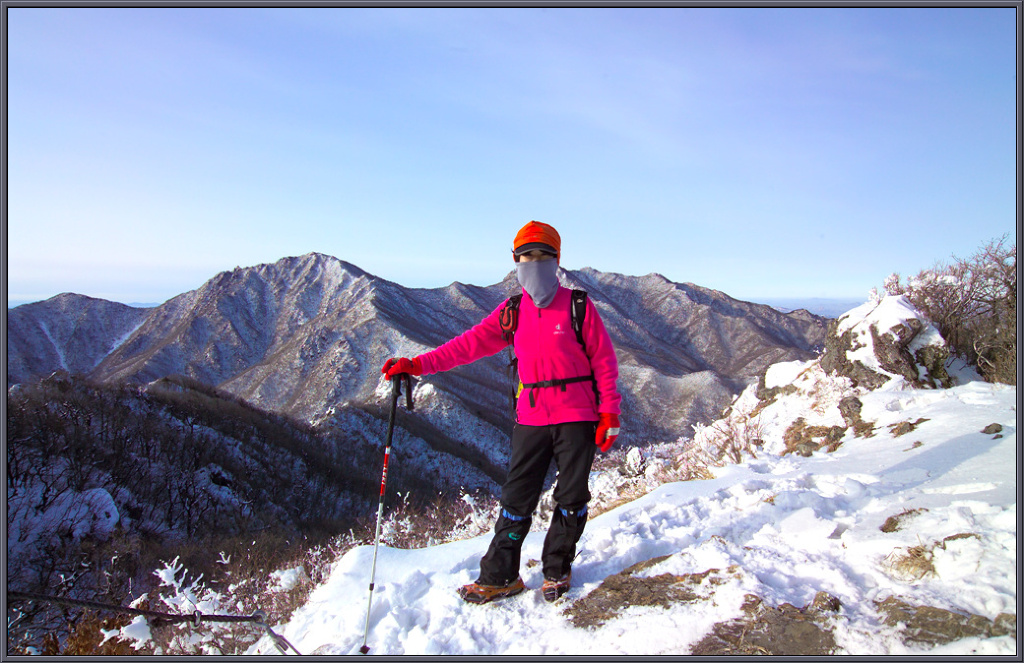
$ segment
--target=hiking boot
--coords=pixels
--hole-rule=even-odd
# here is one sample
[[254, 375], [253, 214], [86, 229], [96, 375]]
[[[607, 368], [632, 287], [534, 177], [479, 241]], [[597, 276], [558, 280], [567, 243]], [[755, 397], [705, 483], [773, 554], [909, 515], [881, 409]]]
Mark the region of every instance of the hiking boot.
[[504, 598], [513, 596], [527, 589], [521, 577], [520, 577], [504, 586], [486, 585], [474, 582], [459, 588], [458, 593], [465, 601], [477, 604], [481, 604]]
[[565, 576], [559, 580], [545, 579], [542, 588], [542, 592], [545, 600], [549, 602], [553, 602], [563, 595], [568, 592], [571, 586], [571, 571]]

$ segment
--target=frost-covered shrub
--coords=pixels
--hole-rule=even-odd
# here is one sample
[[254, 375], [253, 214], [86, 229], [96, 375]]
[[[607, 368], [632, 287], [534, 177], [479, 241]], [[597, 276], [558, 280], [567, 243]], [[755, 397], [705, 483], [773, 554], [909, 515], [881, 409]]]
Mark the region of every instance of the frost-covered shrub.
[[729, 463], [741, 463], [745, 454], [756, 459], [758, 451], [763, 444], [763, 431], [759, 416], [734, 411], [709, 425], [698, 424], [694, 425], [694, 437], [680, 457], [680, 467], [685, 469], [696, 478], [706, 478], [710, 475], [709, 467], [723, 466]]
[[219, 591], [203, 580], [203, 575], [195, 576], [176, 558], [153, 572], [159, 581], [159, 586], [133, 602], [132, 607], [175, 615], [200, 615], [199, 619], [167, 624], [162, 624], [138, 615], [127, 625], [117, 629], [103, 630], [104, 642], [125, 642], [140, 653], [162, 655], [223, 655], [239, 653], [256, 641], [262, 633], [255, 624], [228, 623], [202, 619], [202, 615], [239, 615], [239, 604], [230, 593]]
[[[496, 499], [483, 493], [464, 491], [453, 497], [439, 493], [430, 501], [415, 498], [409, 491], [392, 498], [381, 527], [381, 543], [400, 548], [420, 548], [473, 537], [490, 531], [497, 517], [499, 506]], [[364, 528], [366, 541], [372, 543], [375, 530], [375, 523], [370, 523]]]
[[[42, 380], [18, 386], [7, 395], [7, 517], [8, 589], [116, 604], [153, 588], [152, 570], [166, 559], [180, 558], [185, 566], [215, 579], [212, 551], [224, 550], [239, 563], [251, 558], [254, 578], [289, 560], [279, 559], [325, 538], [357, 525], [359, 514], [369, 512], [375, 480], [354, 469], [378, 462], [374, 445], [250, 407], [238, 399], [222, 398], [216, 390], [182, 378], [170, 378], [145, 386], [95, 384], [79, 374], [56, 373]], [[83, 612], [47, 606], [25, 610], [8, 630], [8, 645], [42, 650], [44, 635], [57, 632], [62, 648]], [[398, 489], [409, 489], [398, 474], [392, 484]], [[236, 548], [231, 540], [245, 538]]]
[[199, 620], [165, 624], [140, 616], [120, 628], [103, 630], [103, 647], [109, 642], [128, 643], [137, 653], [195, 655], [235, 655], [244, 653], [266, 633], [261, 622], [224, 622], [202, 617], [228, 615], [252, 617], [259, 611], [265, 614], [264, 623], [271, 625], [285, 623], [297, 608], [304, 604], [313, 586], [313, 574], [322, 582], [326, 579], [330, 566], [340, 553], [333, 547], [338, 546], [346, 550], [356, 543], [350, 537], [341, 536], [327, 546], [318, 545], [299, 552], [300, 561], [294, 560], [275, 570], [255, 569], [249, 566], [250, 559], [234, 559], [222, 551], [218, 563], [225, 566], [219, 581], [194, 574], [177, 557], [154, 572], [160, 586], [131, 603], [133, 607], [175, 615], [200, 615]]
[[898, 274], [889, 275], [884, 284], [885, 292], [892, 295], [905, 295], [915, 307], [935, 323], [943, 337], [956, 354], [977, 367], [987, 381], [1016, 384], [1016, 246], [1004, 237], [989, 242], [969, 258], [954, 258], [952, 264], [938, 264], [930, 269], [922, 270], [917, 276], [905, 279]]

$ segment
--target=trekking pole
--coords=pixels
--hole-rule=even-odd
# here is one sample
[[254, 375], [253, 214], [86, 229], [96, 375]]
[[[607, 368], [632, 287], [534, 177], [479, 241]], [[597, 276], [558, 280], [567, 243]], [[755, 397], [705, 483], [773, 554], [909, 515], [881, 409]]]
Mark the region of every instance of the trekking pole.
[[407, 408], [410, 412], [413, 408], [411, 375], [407, 374], [401, 374], [392, 378], [392, 396], [381, 482], [372, 565], [371, 570], [363, 644], [360, 650], [360, 654], [367, 654], [369, 650], [367, 643], [370, 621], [370, 616], [377, 558], [385, 499], [388, 464], [393, 434], [396, 410], [401, 391], [401, 381], [406, 383]]

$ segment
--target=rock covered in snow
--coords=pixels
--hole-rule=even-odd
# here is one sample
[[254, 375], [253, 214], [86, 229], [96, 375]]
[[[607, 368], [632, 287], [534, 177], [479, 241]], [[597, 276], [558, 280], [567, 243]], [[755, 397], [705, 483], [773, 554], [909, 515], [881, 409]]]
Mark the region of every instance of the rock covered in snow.
[[695, 426], [695, 435], [687, 451], [692, 461], [717, 465], [745, 454], [754, 455], [763, 451], [779, 455], [794, 453], [807, 457], [820, 450], [834, 451], [851, 437], [865, 438], [874, 436], [877, 423], [862, 416], [863, 398], [871, 392], [945, 388], [980, 378], [974, 371], [962, 368], [953, 374], [947, 371], [948, 349], [938, 330], [903, 296], [888, 296], [879, 301], [868, 302], [848, 312], [829, 324], [824, 355], [819, 360], [780, 362], [769, 367], [758, 383], [745, 389], [721, 418], [709, 426]]
[[915, 388], [952, 387], [952, 381], [944, 365], [949, 356], [948, 348], [936, 327], [915, 308], [904, 295], [885, 297], [879, 301], [870, 301], [852, 310], [830, 323], [826, 336], [825, 351], [821, 359], [821, 366], [828, 374], [844, 376], [852, 380], [855, 386], [862, 385], [869, 389], [877, 389], [895, 379], [905, 381], [906, 385]]

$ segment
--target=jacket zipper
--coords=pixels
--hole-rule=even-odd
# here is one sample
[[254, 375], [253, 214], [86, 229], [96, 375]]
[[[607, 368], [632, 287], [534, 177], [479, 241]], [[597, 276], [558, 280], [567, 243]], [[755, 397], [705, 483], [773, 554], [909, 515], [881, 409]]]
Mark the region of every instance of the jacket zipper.
[[[542, 321], [542, 309], [538, 307], [537, 310], [538, 316], [537, 333], [534, 340], [537, 342], [537, 356], [543, 361], [546, 359], [541, 351], [543, 344], [542, 340], [543, 333], [541, 319]], [[551, 417], [549, 407], [544, 396], [543, 391], [538, 389], [537, 391], [537, 395], [543, 405], [546, 421], [550, 422]]]

